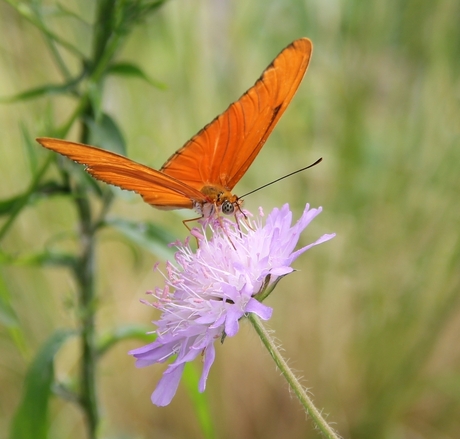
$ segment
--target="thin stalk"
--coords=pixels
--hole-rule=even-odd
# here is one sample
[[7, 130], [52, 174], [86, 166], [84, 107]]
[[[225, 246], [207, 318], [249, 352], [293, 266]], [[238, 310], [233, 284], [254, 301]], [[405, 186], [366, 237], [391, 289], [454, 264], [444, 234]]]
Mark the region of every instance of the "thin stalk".
[[89, 439], [95, 439], [97, 435], [97, 429], [99, 421], [99, 414], [97, 401], [96, 378], [96, 367], [97, 357], [95, 323], [96, 300], [95, 285], [95, 238], [92, 223], [91, 207], [82, 187], [77, 187], [76, 204], [78, 213], [80, 230], [80, 251], [79, 260], [75, 272], [79, 287], [78, 295], [79, 303], [79, 312], [81, 331], [81, 348], [82, 352], [80, 378], [81, 388], [80, 400], [87, 421], [88, 435]]
[[[81, 359], [80, 380], [81, 385], [80, 392], [81, 405], [85, 415], [89, 439], [96, 439], [99, 421], [99, 414], [96, 381], [97, 362], [98, 352], [97, 354], [95, 323], [97, 303], [97, 295], [95, 287], [95, 275], [96, 271], [95, 260], [95, 240], [96, 229], [93, 224], [93, 215], [90, 203], [84, 186], [79, 183], [75, 191], [75, 201], [79, 219], [80, 237], [80, 259], [75, 273], [79, 283], [79, 314], [81, 329], [81, 347], [82, 355]], [[81, 143], [87, 143], [89, 135], [87, 124], [83, 122], [86, 118], [93, 118], [93, 110], [89, 100], [85, 94], [80, 101], [78, 111], [82, 124], [80, 139]]]
[[[67, 82], [70, 81], [72, 76], [56, 46], [54, 38], [47, 33], [44, 32], [45, 37], [45, 41], [61, 73]], [[39, 9], [35, 9], [37, 23], [38, 21], [45, 29], [45, 25], [42, 20], [41, 9], [37, 8]]]
[[52, 39], [57, 43], [68, 50], [72, 53], [77, 56], [78, 59], [84, 59], [84, 55], [74, 46], [51, 31], [38, 19], [36, 14], [32, 7], [23, 1], [11, 0], [4, 0], [8, 3], [23, 17], [38, 28], [42, 32], [48, 37]]
[[280, 352], [273, 339], [263, 325], [260, 319], [253, 313], [251, 313], [247, 316], [278, 367], [286, 379], [307, 413], [312, 419], [318, 429], [329, 439], [339, 439], [339, 437], [322, 416], [320, 412], [314, 405], [307, 393], [285, 361]]
[[[75, 200], [78, 213], [80, 232], [80, 257], [75, 272], [79, 285], [79, 314], [81, 329], [81, 347], [82, 353], [80, 375], [80, 401], [85, 416], [89, 439], [96, 439], [99, 422], [99, 414], [96, 381], [97, 361], [98, 356], [96, 342], [95, 319], [97, 300], [95, 285], [95, 235], [98, 227], [93, 223], [93, 213], [84, 186], [79, 184], [76, 189], [76, 195]], [[97, 22], [106, 32], [97, 32], [93, 41], [94, 55], [89, 74], [89, 88], [92, 84], [102, 89], [103, 85], [102, 75], [106, 64], [110, 59], [104, 54], [107, 43], [111, 36], [111, 29], [105, 29], [108, 24], [105, 20], [104, 14], [99, 10]], [[72, 116], [81, 120], [81, 128], [80, 141], [88, 144], [89, 130], [85, 119], [93, 119], [96, 114], [87, 93], [81, 99], [77, 109]], [[111, 6], [112, 2], [101, 2], [99, 5], [100, 9], [104, 10], [104, 6]], [[95, 222], [102, 222], [104, 217], [99, 217]], [[94, 71], [95, 66], [99, 67], [98, 72]], [[69, 128], [69, 122], [64, 128]], [[104, 208], [101, 216], [105, 214]], [[98, 52], [102, 49], [102, 54]]]

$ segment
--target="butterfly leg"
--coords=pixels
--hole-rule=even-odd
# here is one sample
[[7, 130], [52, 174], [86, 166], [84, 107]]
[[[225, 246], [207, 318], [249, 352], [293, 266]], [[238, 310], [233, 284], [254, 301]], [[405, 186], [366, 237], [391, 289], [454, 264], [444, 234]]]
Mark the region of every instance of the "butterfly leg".
[[203, 216], [198, 217], [189, 219], [186, 219], [182, 221], [183, 225], [187, 228], [190, 233], [192, 229], [189, 227], [187, 223], [195, 221], [197, 221], [203, 218]]
[[242, 234], [240, 226], [240, 221], [238, 217], [238, 213], [241, 214], [246, 225], [250, 230], [254, 231], [254, 230], [249, 221], [247, 216], [241, 208], [242, 202], [241, 202], [236, 205], [236, 209], [234, 213], [235, 222], [237, 223], [239, 231], [240, 231], [240, 237]]
[[[190, 233], [192, 234], [192, 229], [188, 226], [187, 222], [197, 221], [203, 218], [203, 216], [198, 217], [184, 220], [182, 221], [183, 225], [187, 228]], [[198, 237], [194, 235], [197, 244], [197, 248], [199, 248], [199, 241]]]

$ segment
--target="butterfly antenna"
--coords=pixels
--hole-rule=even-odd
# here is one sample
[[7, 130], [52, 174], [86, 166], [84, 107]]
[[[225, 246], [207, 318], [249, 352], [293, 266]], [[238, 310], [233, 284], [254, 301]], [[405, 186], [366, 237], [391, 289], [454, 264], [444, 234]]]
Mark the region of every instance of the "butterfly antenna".
[[301, 172], [314, 166], [318, 164], [322, 161], [322, 158], [317, 159], [314, 163], [302, 168], [295, 171], [277, 179], [262, 186], [241, 196], [240, 198], [243, 198], [260, 190], [291, 176]]

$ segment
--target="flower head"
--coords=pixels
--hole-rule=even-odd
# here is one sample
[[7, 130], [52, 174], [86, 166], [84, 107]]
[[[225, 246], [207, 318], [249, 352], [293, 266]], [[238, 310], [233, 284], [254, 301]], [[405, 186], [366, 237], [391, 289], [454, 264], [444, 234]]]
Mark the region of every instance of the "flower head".
[[291, 264], [298, 256], [310, 248], [332, 238], [334, 234], [324, 235], [313, 243], [294, 252], [301, 233], [315, 216], [321, 212], [321, 208], [309, 209], [308, 203], [298, 222], [292, 226], [292, 213], [287, 203], [280, 209], [275, 208], [269, 215], [264, 226], [261, 218], [254, 220], [249, 219], [235, 223], [222, 217], [209, 224], [212, 231], [211, 239], [206, 237], [205, 224], [191, 233], [198, 239], [199, 248], [193, 253], [188, 240], [174, 244], [178, 250], [175, 255], [176, 265], [167, 262], [166, 286], [149, 293], [156, 299], [151, 305], [163, 311], [160, 319], [155, 321], [157, 338], [154, 342], [128, 352], [136, 358], [137, 368], [168, 360], [172, 355], [178, 355], [166, 370], [152, 395], [152, 402], [160, 407], [169, 404], [176, 392], [185, 364], [202, 354], [204, 359], [203, 369], [199, 385], [200, 392], [204, 391], [208, 374], [215, 357], [214, 342], [226, 336], [232, 337], [238, 332], [240, 319], [248, 313], [254, 313], [264, 320], [271, 318], [272, 309], [260, 302], [254, 297], [276, 283], [281, 277], [293, 272]]

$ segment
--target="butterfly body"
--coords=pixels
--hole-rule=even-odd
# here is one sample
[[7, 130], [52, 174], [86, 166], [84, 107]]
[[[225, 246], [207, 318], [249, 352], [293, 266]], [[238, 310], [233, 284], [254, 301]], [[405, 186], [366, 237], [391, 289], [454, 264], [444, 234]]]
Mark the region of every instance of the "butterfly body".
[[164, 210], [185, 208], [194, 209], [201, 215], [207, 217], [219, 212], [230, 214], [241, 205], [241, 200], [231, 192], [252, 163], [294, 95], [307, 69], [312, 51], [311, 41], [304, 37], [293, 42], [283, 50], [267, 68], [253, 86], [236, 101], [195, 135], [164, 164], [160, 170], [155, 170], [118, 154], [88, 145], [50, 138], [38, 138], [37, 141], [43, 146], [59, 153], [85, 166], [85, 170], [95, 178], [116, 186], [139, 193], [147, 203]]
[[[236, 206], [240, 206], [242, 202], [237, 196], [233, 194], [228, 190], [220, 186], [216, 185], [212, 185], [208, 186], [204, 186], [201, 190], [202, 194], [206, 196], [208, 200], [207, 204], [211, 204], [219, 209], [223, 213], [228, 215], [233, 213]], [[203, 213], [204, 208], [207, 207], [205, 202], [205, 205], [197, 206], [199, 205], [194, 206], [196, 211], [204, 216], [209, 216], [209, 214]]]

